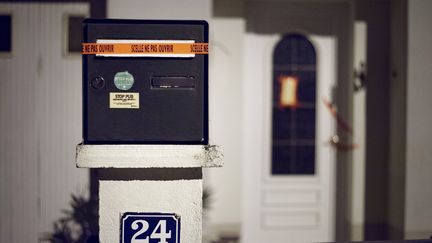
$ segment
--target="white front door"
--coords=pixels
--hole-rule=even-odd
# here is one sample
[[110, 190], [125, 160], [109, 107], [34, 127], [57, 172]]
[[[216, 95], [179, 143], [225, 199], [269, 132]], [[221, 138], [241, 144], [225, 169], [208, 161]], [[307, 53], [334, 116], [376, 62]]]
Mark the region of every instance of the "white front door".
[[[278, 69], [284, 70], [284, 65], [274, 63], [274, 50], [285, 35], [247, 33], [245, 38], [244, 95], [244, 139], [243, 193], [242, 243], [313, 242], [335, 241], [335, 152], [328, 142], [335, 133], [335, 121], [322, 99], [331, 101], [336, 77], [336, 39], [331, 36], [304, 35], [314, 47], [316, 56], [316, 64], [302, 67], [292, 64], [288, 69], [306, 70], [307, 74], [294, 76], [299, 87], [301, 82], [306, 82], [303, 77], [311, 77], [310, 73], [315, 72], [316, 90], [311, 92], [315, 94], [314, 102], [308, 106], [314, 106], [315, 114], [303, 124], [314, 122], [314, 140], [310, 140], [291, 138], [288, 143], [294, 146], [278, 147], [277, 146], [284, 143], [276, 139], [278, 133], [284, 133], [284, 129], [274, 124], [284, 124], [285, 120], [276, 122], [273, 113], [280, 110], [276, 106], [284, 105], [299, 112], [302, 103], [300, 90], [292, 87], [284, 91], [282, 87], [275, 88], [274, 85], [282, 85], [275, 81], [275, 75], [279, 74]], [[310, 149], [301, 152], [288, 163], [297, 165], [286, 165], [283, 160], [292, 153], [296, 153], [294, 145], [298, 147], [303, 143]], [[302, 130], [302, 124], [298, 124], [288, 132], [295, 133], [304, 133], [309, 131]], [[309, 163], [307, 169], [301, 169], [303, 163]], [[299, 99], [290, 106], [290, 99]], [[295, 168], [289, 171], [285, 166]], [[299, 94], [289, 94], [293, 91]], [[307, 102], [302, 102], [306, 108]], [[294, 48], [294, 44], [288, 44]], [[280, 96], [285, 96], [285, 100]]]

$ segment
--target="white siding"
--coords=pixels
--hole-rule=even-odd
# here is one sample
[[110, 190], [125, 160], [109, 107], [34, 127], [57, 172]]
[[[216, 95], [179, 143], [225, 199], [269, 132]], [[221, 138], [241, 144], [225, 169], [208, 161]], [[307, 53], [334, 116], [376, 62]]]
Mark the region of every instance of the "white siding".
[[0, 56], [0, 216], [0, 242], [37, 242], [42, 233], [52, 229], [52, 224], [61, 214], [61, 210], [69, 207], [70, 194], [86, 192], [88, 184], [88, 171], [84, 169], [76, 169], [74, 161], [75, 145], [81, 141], [81, 56], [64, 56], [62, 51], [63, 13], [88, 13], [88, 4], [31, 4], [27, 3], [13, 4], [2, 3], [0, 7], [0, 12], [13, 13], [13, 53], [8, 56]]

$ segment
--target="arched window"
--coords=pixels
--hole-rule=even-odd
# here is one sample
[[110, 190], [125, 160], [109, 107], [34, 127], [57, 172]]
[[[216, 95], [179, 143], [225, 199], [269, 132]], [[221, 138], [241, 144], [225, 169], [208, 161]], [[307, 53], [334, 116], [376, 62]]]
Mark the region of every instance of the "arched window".
[[272, 130], [272, 165], [271, 170], [273, 175], [280, 175], [301, 174], [306, 175], [315, 173], [315, 163], [316, 105], [316, 55], [315, 50], [312, 44], [304, 35], [296, 34], [287, 34], [278, 42], [273, 52], [273, 85]]

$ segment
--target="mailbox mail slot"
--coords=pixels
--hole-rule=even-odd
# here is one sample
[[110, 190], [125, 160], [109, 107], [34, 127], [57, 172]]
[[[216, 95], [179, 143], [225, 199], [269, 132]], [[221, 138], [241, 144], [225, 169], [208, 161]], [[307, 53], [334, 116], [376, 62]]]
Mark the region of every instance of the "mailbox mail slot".
[[[168, 53], [157, 54], [153, 53], [139, 53], [145, 50], [143, 45], [132, 45], [136, 54], [115, 54], [103, 53], [83, 55], [83, 137], [86, 144], [208, 144], [208, 54], [169, 54], [170, 46], [161, 45], [159, 51]], [[110, 20], [86, 19], [83, 23], [83, 43], [208, 43], [208, 24], [204, 21], [137, 20]]]

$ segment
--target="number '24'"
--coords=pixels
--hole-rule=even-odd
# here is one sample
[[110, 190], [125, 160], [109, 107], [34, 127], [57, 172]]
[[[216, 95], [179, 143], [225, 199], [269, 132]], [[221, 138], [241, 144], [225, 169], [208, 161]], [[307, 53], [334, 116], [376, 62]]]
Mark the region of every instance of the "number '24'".
[[154, 239], [159, 239], [158, 243], [168, 243], [167, 239], [171, 239], [171, 231], [167, 232], [166, 227], [167, 221], [165, 220], [160, 220], [154, 229], [150, 236], [143, 239], [137, 239], [137, 236], [138, 237], [145, 233], [149, 228], [149, 223], [145, 220], [143, 220], [139, 219], [141, 220], [136, 220], [131, 224], [131, 228], [134, 230], [139, 230], [132, 236], [131, 243], [149, 243], [149, 238]]

